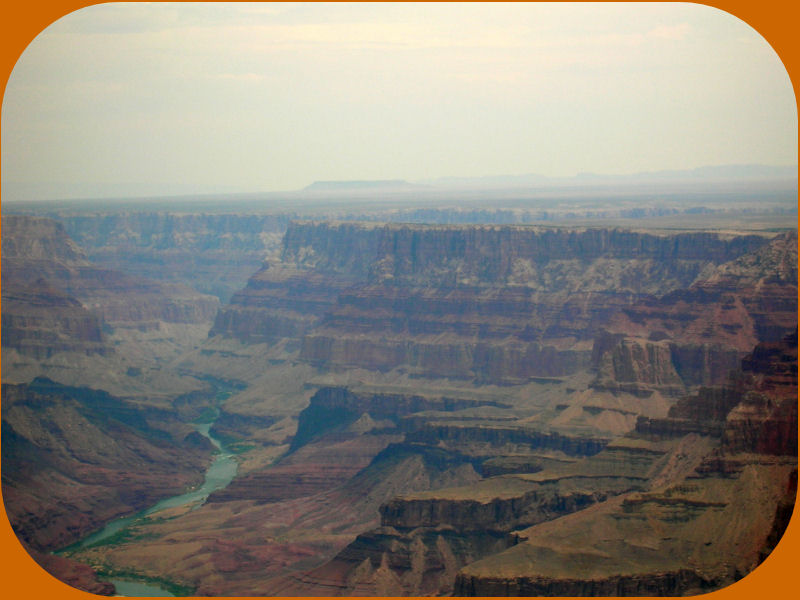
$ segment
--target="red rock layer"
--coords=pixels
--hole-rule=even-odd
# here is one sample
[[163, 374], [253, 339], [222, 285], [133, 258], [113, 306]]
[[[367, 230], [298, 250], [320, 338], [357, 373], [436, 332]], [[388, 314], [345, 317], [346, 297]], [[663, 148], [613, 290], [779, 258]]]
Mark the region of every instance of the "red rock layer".
[[682, 382], [687, 385], [710, 385], [723, 383], [745, 355], [758, 343], [778, 341], [797, 326], [797, 237], [795, 233], [786, 233], [775, 237], [762, 247], [711, 269], [687, 289], [670, 292], [658, 298], [644, 299], [623, 309], [602, 327], [606, 332], [595, 340], [593, 363], [599, 371], [597, 385], [607, 387], [610, 382], [633, 382], [656, 384]]
[[333, 275], [323, 272], [298, 268], [291, 265], [269, 263], [251, 277], [245, 288], [233, 295], [229, 304], [218, 311], [209, 336], [223, 335], [254, 343], [268, 341], [273, 342], [283, 338], [301, 339], [302, 335], [317, 323], [322, 315], [336, 300], [339, 293], [353, 283], [353, 278], [346, 275]]
[[25, 287], [4, 288], [2, 303], [2, 347], [16, 350], [24, 355], [39, 359], [47, 358], [57, 352], [79, 352], [89, 354], [107, 354], [113, 350], [106, 345], [98, 318], [89, 312], [74, 298], [49, 286], [41, 279]]
[[751, 390], [744, 394], [741, 402], [729, 413], [723, 436], [723, 451], [727, 453], [744, 452], [772, 455], [794, 456], [798, 453], [797, 352], [797, 329], [795, 332], [780, 342], [761, 344], [743, 360], [743, 371], [747, 379], [745, 385]]
[[438, 226], [342, 223], [292, 223], [286, 233], [281, 262], [259, 272], [219, 317], [212, 334], [230, 334], [245, 340], [304, 335], [300, 358], [318, 365], [386, 370], [401, 367], [421, 375], [469, 378], [487, 382], [515, 383], [535, 377], [571, 374], [588, 366], [591, 356], [586, 343], [612, 315], [647, 298], [691, 285], [698, 275], [763, 246], [769, 240], [758, 236], [723, 236], [707, 233], [656, 235], [621, 230], [548, 228], [515, 226]]

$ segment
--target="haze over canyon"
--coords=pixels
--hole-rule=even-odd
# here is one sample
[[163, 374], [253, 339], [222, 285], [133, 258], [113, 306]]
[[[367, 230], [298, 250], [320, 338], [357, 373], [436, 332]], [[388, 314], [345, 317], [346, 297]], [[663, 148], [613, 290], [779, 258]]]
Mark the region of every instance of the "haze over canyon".
[[752, 572], [777, 545], [793, 511], [797, 481], [797, 282], [796, 179], [754, 168], [747, 177], [732, 177], [736, 169], [651, 175], [623, 180], [588, 177], [554, 183], [534, 179], [464, 180], [413, 185], [402, 182], [320, 182], [294, 193], [172, 199], [3, 203], [2, 228], [2, 484], [4, 506], [19, 541], [43, 568], [74, 587], [100, 594], [125, 593], [124, 582], [153, 585], [166, 594], [208, 596], [513, 596], [607, 596], [690, 595], [722, 588]]

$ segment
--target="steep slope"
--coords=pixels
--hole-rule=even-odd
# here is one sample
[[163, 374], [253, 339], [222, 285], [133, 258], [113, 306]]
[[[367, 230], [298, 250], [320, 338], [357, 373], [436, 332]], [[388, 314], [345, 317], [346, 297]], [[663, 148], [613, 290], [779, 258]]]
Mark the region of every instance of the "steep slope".
[[702, 434], [716, 440], [716, 447], [688, 472], [669, 468], [649, 481], [645, 489], [552, 522], [519, 532], [524, 541], [513, 548], [463, 568], [455, 583], [456, 595], [684, 595], [717, 589], [738, 580], [752, 570], [774, 546], [788, 523], [796, 493], [797, 471], [797, 332], [779, 344], [761, 345], [743, 361], [743, 368], [724, 391], [705, 390], [678, 403], [665, 420], [642, 420], [636, 429], [644, 439], [689, 439], [703, 422]]
[[[692, 342], [719, 348], [711, 381], [720, 382], [747, 351], [742, 342], [729, 347], [730, 333], [720, 327], [682, 338], [682, 329], [669, 336], [635, 320], [650, 305], [677, 316], [676, 301], [739, 265], [738, 283], [728, 282], [748, 315], [756, 315], [761, 278], [783, 272], [771, 293], [788, 299], [796, 288], [796, 275], [780, 266], [797, 253], [795, 236], [654, 232], [564, 228], [296, 222], [288, 228], [281, 255], [269, 261], [219, 314], [203, 351], [208, 359], [229, 357], [233, 373], [263, 356], [262, 372], [277, 378], [280, 390], [270, 394], [268, 375], [222, 408], [227, 433], [241, 439], [269, 439], [246, 423], [280, 409], [279, 397], [301, 408], [294, 437], [278, 438], [289, 453], [270, 466], [254, 466], [214, 498], [218, 513], [236, 504], [239, 524], [253, 524], [269, 507], [293, 514], [290, 519], [269, 518], [260, 535], [271, 540], [260, 553], [252, 542], [243, 543], [253, 565], [264, 564], [266, 579], [211, 584], [206, 573], [199, 589], [289, 595], [451, 593], [458, 569], [517, 543], [524, 528], [647, 488], [651, 481], [683, 477], [700, 464], [724, 429], [719, 422], [667, 439], [618, 438], [636, 427], [638, 417], [665, 419], [674, 400], [706, 380], [690, 371]], [[398, 464], [437, 465], [443, 475], [434, 483], [382, 495]], [[685, 311], [690, 320], [710, 319], [730, 302], [720, 291]], [[325, 528], [321, 506], [337, 523], [325, 549], [309, 543], [312, 527]], [[301, 401], [299, 389], [288, 395], [279, 373], [302, 372], [312, 391]], [[776, 304], [769, 319], [787, 326], [797, 321], [792, 301]], [[366, 499], [365, 515], [354, 515], [347, 491], [358, 481]], [[755, 328], [747, 344], [777, 333], [779, 326]], [[441, 484], [467, 473], [476, 475], [467, 488]], [[341, 456], [358, 457], [359, 473], [342, 467]], [[781, 252], [789, 258], [764, 264], [758, 257]], [[191, 359], [191, 369], [207, 368], [198, 352]]]
[[[467, 377], [481, 382], [514, 383], [537, 377], [559, 377], [585, 369], [591, 362], [590, 342], [611, 315], [691, 284], [720, 265], [763, 245], [767, 240], [751, 236], [726, 239], [710, 234], [655, 235], [631, 232], [595, 230], [551, 230], [535, 228], [418, 228], [388, 227], [372, 269], [370, 283], [347, 290], [318, 327], [304, 338], [301, 357], [312, 362], [387, 370], [401, 365], [416, 373], [431, 376]], [[782, 314], [791, 314], [791, 303], [787, 302]], [[668, 383], [685, 383], [679, 379]]]
[[[774, 413], [764, 401], [742, 402], [736, 388], [701, 392], [699, 384], [719, 382], [754, 344], [796, 325], [796, 275], [786, 268], [797, 238], [773, 234], [641, 232], [614, 229], [507, 226], [433, 226], [344, 222], [296, 222], [289, 226], [282, 247], [218, 313], [208, 338], [169, 366], [179, 372], [239, 381], [243, 385], [221, 407], [214, 431], [240, 452], [237, 478], [197, 510], [171, 509], [137, 525], [132, 541], [81, 551], [80, 559], [177, 581], [204, 595], [450, 594], [460, 571], [526, 544], [528, 530], [619, 506], [717, 507], [740, 489], [714, 475], [699, 488], [651, 499], [695, 473], [736, 471], [738, 461], [711, 453], [726, 440], [747, 447], [754, 422], [782, 425], [773, 445], [791, 435], [785, 407]], [[735, 310], [724, 325], [748, 318], [747, 336], [713, 324], [733, 293]], [[787, 483], [785, 458], [774, 455], [763, 481]], [[770, 511], [779, 495], [770, 484], [752, 497]], [[766, 311], [758, 293], [772, 276], [770, 296], [782, 300]], [[711, 357], [692, 371], [694, 343]], [[725, 426], [727, 415], [740, 414], [738, 429]], [[783, 248], [785, 258], [759, 266]], [[638, 541], [635, 529], [618, 530]], [[703, 291], [725, 279], [716, 292]], [[693, 293], [703, 301], [685, 302]]]
[[724, 382], [729, 372], [736, 368], [741, 358], [759, 342], [777, 342], [796, 326], [797, 302], [797, 233], [786, 233], [775, 237], [762, 247], [719, 265], [696, 280], [688, 289], [672, 291], [656, 299], [646, 299], [622, 310], [609, 320], [595, 345], [593, 362], [598, 370], [597, 387], [640, 384], [673, 385], [677, 383], [710, 385]]
[[510, 383], [574, 373], [590, 366], [592, 337], [611, 315], [644, 299], [658, 297], [674, 289], [686, 288], [719, 265], [763, 246], [768, 239], [760, 236], [724, 236], [708, 233], [656, 234], [596, 229], [567, 229], [517, 226], [439, 226], [301, 222], [289, 225], [281, 259], [261, 270], [218, 316], [211, 335], [227, 335], [242, 339], [302, 338], [301, 359], [317, 365], [387, 371], [399, 367], [424, 376], [469, 378], [481, 382]]
[[36, 550], [50, 551], [72, 543], [114, 517], [144, 508], [159, 498], [177, 493], [202, 480], [202, 472], [210, 457], [211, 446], [198, 442], [191, 426], [181, 424], [170, 411], [141, 407], [96, 390], [63, 386], [46, 379], [38, 379], [27, 385], [3, 384], [2, 448], [3, 500], [10, 522], [22, 541]]
[[109, 353], [113, 351], [102, 332], [100, 320], [92, 314], [76, 299], [61, 291], [50, 286], [45, 280], [40, 278], [27, 285], [4, 285], [2, 300], [2, 345], [4, 349], [14, 349], [22, 355], [37, 359], [48, 358], [57, 352], [75, 352], [88, 355]]
[[218, 297], [221, 302], [227, 302], [231, 296], [278, 246], [289, 219], [288, 214], [226, 214], [170, 212], [117, 212], [102, 214], [75, 214], [65, 213], [53, 215], [63, 226], [72, 239], [86, 250], [88, 258], [96, 265], [110, 270], [119, 271], [138, 277], [191, 287], [200, 292]]
[[2, 252], [2, 342], [4, 350], [13, 349], [23, 355], [37, 359], [49, 357], [56, 352], [76, 352], [86, 354], [105, 354], [113, 352], [101, 330], [101, 320], [62, 287], [54, 286], [50, 279], [62, 278], [67, 269], [79, 269], [89, 267], [85, 254], [65, 233], [62, 227], [52, 220], [38, 218], [4, 216], [3, 221]]
[[309, 223], [290, 226], [283, 239], [283, 248], [279, 259], [269, 261], [251, 277], [245, 288], [234, 295], [228, 305], [219, 311], [210, 334], [228, 336], [252, 342], [267, 341], [273, 343], [285, 337], [298, 341], [335, 302], [342, 291], [366, 277], [370, 257], [374, 255], [380, 228], [344, 223]]
[[44, 218], [6, 215], [3, 219], [3, 233], [2, 250], [4, 291], [42, 279], [52, 286], [79, 300], [96, 315], [106, 322], [120, 326], [132, 324], [141, 327], [158, 320], [179, 323], [194, 323], [208, 321], [216, 310], [218, 303], [215, 299], [197, 293], [184, 286], [166, 285], [126, 275], [120, 272], [96, 267], [88, 261], [85, 254], [68, 236], [60, 224]]
[[9, 215], [3, 217], [2, 256], [2, 333], [4, 381], [25, 383], [42, 374], [67, 384], [84, 385], [91, 380], [93, 385], [124, 396], [178, 394], [202, 387], [197, 381], [165, 373], [161, 367], [184, 350], [186, 345], [199, 343], [204, 337], [218, 306], [218, 300], [180, 285], [161, 283], [94, 266], [61, 225], [49, 218]]

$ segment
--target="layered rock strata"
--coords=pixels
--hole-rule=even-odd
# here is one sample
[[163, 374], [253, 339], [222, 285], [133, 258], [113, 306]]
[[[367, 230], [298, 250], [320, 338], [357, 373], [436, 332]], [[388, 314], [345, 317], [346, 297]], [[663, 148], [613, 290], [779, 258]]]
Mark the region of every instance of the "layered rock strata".
[[[399, 368], [416, 375], [467, 379], [485, 383], [522, 383], [536, 377], [557, 377], [575, 373], [592, 365], [592, 341], [614, 314], [647, 301], [652, 302], [676, 289], [684, 289], [715, 272], [718, 266], [764, 247], [770, 238], [756, 235], [724, 235], [708, 233], [657, 234], [618, 230], [549, 228], [516, 226], [425, 226], [421, 225], [295, 222], [288, 227], [280, 259], [267, 263], [218, 315], [211, 335], [258, 341], [290, 338], [301, 344], [300, 359], [325, 368], [358, 368], [386, 371]], [[695, 380], [681, 376], [680, 367], [665, 365], [641, 376], [661, 386], [681, 386]], [[662, 346], [643, 349], [649, 361], [666, 360]], [[621, 367], [619, 378], [635, 376]], [[669, 362], [677, 360], [670, 348]]]
[[[688, 555], [704, 559], [737, 543], [761, 556], [774, 543], [787, 512], [792, 467], [782, 453], [723, 452], [720, 448], [784, 448], [792, 433], [787, 406], [756, 394], [743, 403], [737, 382], [723, 389], [712, 388], [755, 342], [796, 321], [789, 298], [797, 279], [788, 267], [793, 236], [485, 226], [429, 226], [298, 222], [289, 226], [283, 245], [218, 314], [209, 339], [177, 362], [181, 371], [248, 383], [223, 403], [214, 430], [240, 452], [238, 477], [198, 509], [178, 508], [136, 525], [136, 541], [82, 551], [80, 557], [179, 581], [203, 595], [374, 595], [480, 593], [495, 574], [509, 590], [661, 591], [703, 589], [721, 582], [719, 573], [695, 569]], [[533, 556], [552, 557], [552, 564], [575, 565], [573, 572], [545, 572], [546, 580], [526, 583], [529, 545]], [[635, 566], [626, 571], [582, 569], [598, 556]], [[720, 533], [719, 515], [748, 527], [737, 540]], [[734, 498], [747, 496], [769, 515], [746, 516]], [[206, 405], [184, 397], [179, 408], [190, 419]], [[777, 435], [756, 443], [748, 435], [759, 428]], [[660, 539], [641, 524], [655, 523], [673, 541]], [[587, 535], [609, 543], [584, 552]], [[708, 530], [721, 541], [705, 553]], [[563, 546], [556, 535], [562, 523], [569, 524]], [[762, 287], [777, 300], [757, 297]], [[666, 558], [657, 571], [657, 548]]]
[[[315, 495], [346, 484], [361, 471], [374, 463], [380, 463], [402, 453], [396, 446], [407, 437], [406, 433], [414, 427], [411, 417], [431, 411], [441, 411], [446, 414], [480, 406], [509, 408], [495, 401], [382, 392], [342, 387], [322, 387], [311, 397], [309, 405], [299, 415], [297, 429], [285, 456], [268, 468], [238, 478], [225, 489], [212, 494], [208, 501], [252, 500], [260, 504]], [[455, 451], [446, 453], [448, 458], [427, 457], [426, 461], [444, 471], [466, 465], [478, 466], [479, 462]]]
[[47, 358], [58, 352], [79, 352], [87, 355], [111, 353], [112, 349], [106, 342], [98, 317], [90, 313], [78, 300], [59, 290], [52, 288], [44, 279], [39, 279], [28, 285], [13, 286], [11, 290], [4, 286], [2, 301], [2, 347], [17, 350], [20, 354], [37, 359]]
[[[485, 476], [465, 486], [402, 494], [380, 505], [380, 526], [362, 533], [327, 564], [306, 573], [283, 577], [279, 583], [282, 594], [298, 595], [407, 594], [412, 595], [450, 593], [457, 570], [463, 565], [516, 544], [513, 530], [562, 514], [572, 512], [616, 494], [641, 487], [647, 472], [664, 451], [643, 451], [635, 447], [617, 446], [604, 451], [608, 439], [573, 436], [510, 425], [507, 418], [514, 408], [506, 403], [453, 397], [413, 396], [348, 390], [344, 388], [322, 388], [301, 415], [297, 434], [311, 443], [370, 423], [376, 432], [405, 434], [402, 442], [388, 445], [353, 482], [362, 479], [387, 481], [395, 464], [412, 460], [434, 465], [443, 473], [467, 469]], [[505, 463], [504, 459], [517, 464], [561, 465], [560, 474], [541, 480], [526, 474], [489, 476], [490, 471]], [[581, 471], [569, 469], [591, 454], [594, 468]], [[620, 460], [637, 466], [632, 474], [620, 467]], [[474, 416], [479, 409], [482, 418], [475, 424]], [[366, 490], [383, 486], [374, 482]]]
[[462, 568], [455, 581], [456, 595], [688, 595], [714, 590], [729, 584], [749, 573], [775, 545], [787, 523], [796, 492], [797, 454], [796, 371], [797, 342], [796, 333], [777, 344], [761, 344], [742, 362], [742, 369], [723, 390], [706, 389], [677, 403], [666, 419], [641, 419], [629, 440], [644, 444], [689, 444], [693, 438], [710, 440], [712, 444], [686, 464], [684, 451], [673, 454], [642, 488], [558, 520], [519, 531], [520, 544]]
[[[788, 519], [796, 485], [796, 333], [779, 343], [760, 344], [742, 363], [742, 369], [721, 388], [701, 388], [696, 394], [679, 399], [665, 418], [640, 418], [633, 432], [571, 461], [553, 461], [539, 471], [489, 476], [468, 486], [402, 494], [380, 505], [381, 526], [361, 534], [329, 562], [313, 570], [281, 580], [287, 593], [317, 595], [433, 594], [480, 595], [591, 595], [688, 594], [716, 589], [746, 574], [774, 545]], [[487, 456], [474, 453], [487, 440], [472, 435], [414, 437], [421, 430], [410, 428], [403, 446], [410, 454], [425, 447], [471, 459], [478, 472]], [[515, 453], [520, 453], [519, 439], [493, 438], [494, 461], [513, 440]], [[744, 516], [756, 505], [760, 515]], [[742, 525], [732, 532], [731, 519]]]
[[658, 298], [644, 299], [623, 309], [605, 324], [594, 345], [593, 364], [599, 373], [594, 387], [612, 389], [620, 385], [672, 386], [678, 383], [693, 385], [712, 385], [724, 383], [731, 371], [737, 368], [742, 357], [760, 342], [777, 342], [796, 327], [797, 301], [797, 233], [785, 233], [775, 237], [759, 248], [707, 271], [686, 289], [671, 291]]
[[510, 409], [509, 405], [490, 400], [480, 400], [465, 398], [355, 390], [345, 387], [326, 387], [319, 389], [311, 399], [308, 407], [302, 411], [299, 417], [298, 428], [290, 447], [291, 450], [298, 448], [319, 435], [352, 426], [360, 420], [368, 420], [373, 428], [387, 430], [409, 430], [412, 414], [432, 411], [442, 411], [448, 413], [465, 409], [486, 406]]
[[[217, 299], [196, 292], [184, 286], [160, 283], [97, 267], [88, 261], [85, 253], [68, 236], [62, 225], [46, 218], [21, 216], [5, 216], [3, 220], [2, 265], [4, 299], [33, 285], [51, 287], [79, 301], [84, 308], [101, 321], [116, 326], [157, 327], [158, 321], [177, 323], [198, 323], [210, 321], [218, 308]], [[8, 308], [24, 311], [26, 304], [17, 302]], [[18, 320], [25, 317], [19, 314]]]
[[287, 214], [231, 214], [164, 212], [109, 212], [105, 214], [71, 214], [66, 212], [54, 215], [75, 242], [86, 250], [89, 260], [102, 268], [124, 272], [136, 277], [191, 287], [204, 294], [216, 296], [222, 302], [227, 302], [231, 296], [278, 246], [290, 218]]
[[328, 563], [301, 576], [295, 576], [287, 587], [292, 593], [318, 595], [374, 595], [378, 594], [407, 595], [451, 594], [458, 569], [484, 557], [491, 556], [514, 546], [521, 541], [516, 532], [532, 524], [544, 522], [581, 510], [620, 494], [644, 488], [649, 478], [675, 455], [664, 443], [649, 444], [623, 440], [589, 458], [563, 463], [557, 472], [550, 470], [535, 474], [490, 477], [466, 486], [403, 494], [381, 505], [381, 526], [361, 534]]

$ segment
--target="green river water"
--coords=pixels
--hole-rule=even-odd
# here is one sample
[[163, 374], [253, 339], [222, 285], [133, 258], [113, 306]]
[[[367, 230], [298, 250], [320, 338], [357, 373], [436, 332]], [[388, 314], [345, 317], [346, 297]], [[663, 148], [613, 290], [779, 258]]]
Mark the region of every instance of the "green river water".
[[[85, 538], [69, 549], [83, 548], [96, 544], [120, 532], [140, 519], [164, 509], [196, 503], [198, 508], [212, 492], [226, 487], [236, 474], [238, 465], [234, 455], [225, 448], [221, 442], [210, 434], [210, 429], [213, 423], [203, 423], [194, 425], [200, 434], [206, 436], [219, 451], [206, 473], [203, 485], [197, 489], [183, 494], [164, 499], [149, 508], [134, 515], [117, 519], [107, 524], [104, 528]], [[110, 578], [105, 579], [114, 584], [119, 596], [150, 597], [165, 597], [174, 595], [165, 589], [149, 581], [130, 579], [119, 579]]]

